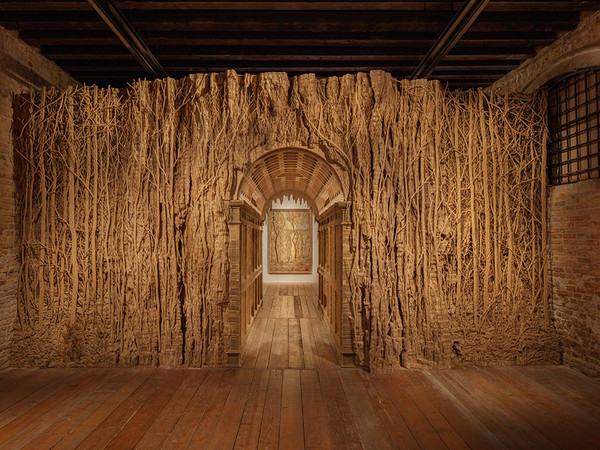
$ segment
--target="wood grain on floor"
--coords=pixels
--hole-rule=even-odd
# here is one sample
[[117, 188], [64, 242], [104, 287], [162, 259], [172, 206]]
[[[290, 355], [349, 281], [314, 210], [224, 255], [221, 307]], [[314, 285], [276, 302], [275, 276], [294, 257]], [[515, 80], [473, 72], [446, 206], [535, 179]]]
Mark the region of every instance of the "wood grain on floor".
[[316, 286], [309, 284], [271, 284], [265, 286], [263, 305], [256, 318], [248, 336], [242, 368], [295, 369], [308, 369], [335, 368], [337, 364], [335, 350], [316, 298]]
[[404, 370], [394, 374], [376, 376], [357, 369], [343, 369], [336, 366], [333, 348], [315, 299], [313, 286], [268, 286], [264, 307], [251, 330], [242, 369], [10, 369], [0, 373], [0, 448], [7, 448], [212, 448], [216, 449], [239, 448], [452, 448], [596, 448], [600, 439], [600, 382], [561, 366], [466, 368], [426, 371]]

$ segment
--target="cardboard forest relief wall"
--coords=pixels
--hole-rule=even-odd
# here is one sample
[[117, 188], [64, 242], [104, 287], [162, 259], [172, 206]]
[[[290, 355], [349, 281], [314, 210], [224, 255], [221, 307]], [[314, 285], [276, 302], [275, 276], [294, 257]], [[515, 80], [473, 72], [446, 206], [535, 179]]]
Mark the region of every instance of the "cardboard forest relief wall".
[[244, 169], [266, 151], [287, 146], [321, 149], [344, 183], [352, 206], [350, 284], [353, 338], [358, 363], [380, 372], [416, 365], [556, 362], [559, 348], [550, 320], [546, 279], [545, 176], [545, 101], [543, 96], [512, 97], [444, 91], [437, 82], [394, 80], [383, 71], [318, 80], [311, 75], [290, 78], [285, 74], [240, 75], [230, 72], [134, 84], [124, 91], [81, 87], [22, 96], [15, 103], [15, 145], [19, 154], [21, 269], [12, 363], [18, 365], [201, 365], [222, 363], [228, 334], [228, 240], [226, 206]]
[[312, 273], [312, 212], [308, 209], [273, 209], [269, 211], [268, 230], [268, 272], [275, 274], [291, 274]]

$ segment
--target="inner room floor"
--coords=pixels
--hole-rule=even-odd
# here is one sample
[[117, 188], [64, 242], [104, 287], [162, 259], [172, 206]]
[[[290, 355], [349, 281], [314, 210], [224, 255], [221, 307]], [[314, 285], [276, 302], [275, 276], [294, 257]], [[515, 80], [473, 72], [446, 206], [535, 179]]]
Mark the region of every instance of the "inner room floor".
[[390, 375], [372, 375], [360, 369], [336, 367], [333, 350], [322, 315], [318, 310], [314, 287], [307, 285], [267, 287], [263, 307], [249, 336], [246, 354], [241, 369], [171, 369], [141, 368], [53, 369], [11, 369], [0, 372], [0, 447], [5, 448], [208, 448], [431, 448], [597, 448], [600, 437], [600, 382], [562, 366], [460, 368], [451, 370], [404, 370]]
[[318, 306], [317, 293], [318, 286], [310, 283], [284, 284], [264, 284], [263, 305], [250, 330], [243, 358], [242, 368], [295, 369], [308, 369], [333, 368], [337, 366], [336, 353], [324, 317]]

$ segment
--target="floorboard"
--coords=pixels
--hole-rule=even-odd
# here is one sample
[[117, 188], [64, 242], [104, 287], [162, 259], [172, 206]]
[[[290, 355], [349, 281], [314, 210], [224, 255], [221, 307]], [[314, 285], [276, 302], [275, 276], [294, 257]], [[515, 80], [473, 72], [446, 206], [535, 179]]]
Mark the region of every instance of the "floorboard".
[[203, 417], [209, 403], [215, 394], [221, 382], [224, 375], [231, 376], [230, 372], [223, 371], [219, 370], [209, 369], [206, 377], [202, 382], [192, 398], [179, 418], [175, 426], [164, 443], [166, 448], [186, 448], [191, 437], [197, 428], [199, 420]]
[[242, 368], [161, 369], [142, 368], [84, 369], [10, 369], [0, 372], [0, 447], [9, 449], [135, 448], [143, 449], [202, 448], [227, 449], [284, 448], [429, 449], [597, 448], [600, 441], [600, 382], [562, 366], [460, 368], [449, 370], [403, 370], [393, 374], [374, 375], [357, 368], [339, 368], [334, 349], [312, 285], [267, 285], [263, 305], [250, 331]]
[[119, 436], [122, 429], [129, 426], [130, 421], [136, 417], [140, 417], [136, 414], [147, 402], [151, 401], [161, 394], [159, 388], [163, 386], [171, 374], [169, 370], [163, 369], [158, 369], [150, 375], [138, 389], [126, 399], [90, 434], [81, 443], [77, 448], [84, 449], [93, 449], [102, 448], [108, 445], [111, 441]]
[[82, 420], [69, 431], [54, 447], [58, 449], [68, 449], [77, 447], [83, 441], [109, 417], [114, 413], [116, 409], [138, 389], [155, 370], [149, 369], [137, 369], [133, 370], [129, 369], [128, 378], [106, 401], [98, 405], [91, 414]]
[[331, 448], [331, 441], [329, 437], [329, 430], [327, 424], [327, 420], [326, 411], [321, 388], [316, 370], [304, 370], [300, 372], [301, 380], [302, 406], [302, 411], [304, 427], [304, 442], [306, 448]]
[[17, 448], [27, 447], [32, 448], [47, 448], [62, 438], [80, 417], [85, 417], [91, 412], [92, 408], [109, 395], [110, 393], [99, 391], [99, 389], [119, 376], [119, 371], [114, 371], [109, 368], [90, 372], [88, 379], [80, 378], [77, 391], [81, 391], [81, 395], [71, 396], [57, 406], [48, 410], [45, 414], [38, 418], [28, 426], [21, 428], [20, 432], [10, 439], [10, 447]]
[[282, 389], [283, 375], [281, 370], [274, 369], [270, 371], [269, 379], [266, 396], [266, 400], [261, 424], [259, 442], [259, 448], [277, 448], [279, 437], [281, 414]]
[[239, 370], [232, 382], [232, 388], [228, 396], [213, 433], [213, 437], [210, 441], [208, 448], [218, 450], [220, 449], [233, 448], [246, 404], [246, 400], [248, 396], [254, 373], [253, 371]]
[[218, 387], [215, 391], [209, 403], [197, 424], [195, 431], [190, 440], [188, 446], [191, 448], [207, 448], [213, 438], [216, 440], [221, 437], [214, 434], [220, 418], [225, 408], [226, 402], [236, 382], [243, 376], [246, 371], [241, 370], [237, 371], [229, 371], [222, 377]]
[[189, 370], [185, 379], [153, 423], [136, 445], [141, 449], [156, 449], [162, 446], [177, 424], [179, 418], [183, 413], [198, 390], [209, 372], [205, 370]]
[[266, 398], [269, 379], [269, 371], [265, 369], [253, 370], [253, 380], [249, 390], [247, 401], [236, 438], [234, 448], [241, 449], [252, 449], [257, 448], [259, 440], [262, 421]]
[[355, 423], [355, 419], [360, 419], [360, 417], [355, 418], [350, 409], [347, 398], [338, 376], [337, 370], [333, 369], [321, 369], [318, 373], [327, 413], [327, 420], [333, 447], [336, 448], [347, 448], [354, 449], [363, 448], [359, 434]]
[[339, 377], [360, 437], [361, 441], [366, 448], [381, 449], [393, 449], [394, 445], [377, 410], [377, 405], [373, 403], [370, 397], [359, 373], [360, 369], [338, 371]]
[[299, 370], [286, 369], [283, 372], [280, 429], [278, 447], [283, 449], [304, 448], [304, 432], [302, 410], [302, 402], [301, 391], [300, 374]]

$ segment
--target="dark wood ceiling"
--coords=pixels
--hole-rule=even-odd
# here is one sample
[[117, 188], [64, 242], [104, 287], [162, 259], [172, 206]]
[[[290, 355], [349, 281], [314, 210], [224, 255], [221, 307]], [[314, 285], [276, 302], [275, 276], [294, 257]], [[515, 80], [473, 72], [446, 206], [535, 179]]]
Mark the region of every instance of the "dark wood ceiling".
[[[309, 72], [321, 77], [377, 69], [389, 71], [398, 79], [409, 76], [462, 5], [463, 1], [354, 1], [213, 2], [209, 1], [114, 1], [170, 76], [178, 78], [193, 72], [219, 72], [229, 69], [245, 72], [285, 71], [292, 75]], [[441, 62], [430, 78], [440, 79], [452, 87], [468, 87], [487, 86], [564, 33], [575, 28], [583, 14], [600, 8], [600, 1], [546, 1], [491, 1], [454, 48]], [[19, 30], [21, 39], [35, 47], [81, 82], [120, 86], [139, 78], [151, 78], [108, 27], [87, 1], [41, 1], [1, 0], [0, 5], [0, 24], [6, 28]]]

